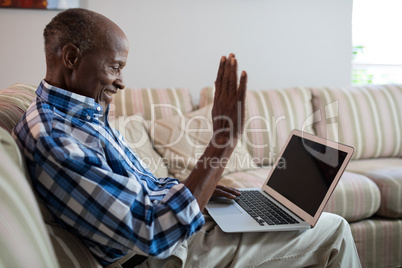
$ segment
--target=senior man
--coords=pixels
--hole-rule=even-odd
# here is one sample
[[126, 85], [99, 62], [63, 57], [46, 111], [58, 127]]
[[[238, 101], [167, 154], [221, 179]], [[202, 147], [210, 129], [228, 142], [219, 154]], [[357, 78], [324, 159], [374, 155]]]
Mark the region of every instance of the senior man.
[[114, 94], [125, 87], [122, 74], [129, 52], [128, 40], [122, 30], [114, 23], [100, 14], [83, 9], [72, 9], [60, 13], [45, 27], [44, 34], [47, 72], [37, 90], [37, 98], [12, 133], [26, 159], [30, 175], [35, 189], [59, 223], [69, 231], [79, 236], [95, 257], [105, 266], [118, 263], [126, 267], [227, 267], [361, 267], [348, 223], [343, 219], [335, 215], [324, 213], [314, 229], [301, 232], [286, 232], [231, 234], [223, 233], [209, 217], [201, 212], [212, 195], [234, 198], [240, 194], [237, 190], [217, 185], [224, 169], [206, 164], [211, 159], [227, 159], [233, 151], [241, 134], [244, 123], [244, 109], [247, 75], [243, 70], [237, 83], [237, 62], [233, 54], [221, 58], [216, 81], [216, 94], [212, 111], [214, 135], [197, 165], [183, 184], [172, 178], [155, 178], [130, 149], [120, 134], [109, 126], [108, 119], [108, 110]]

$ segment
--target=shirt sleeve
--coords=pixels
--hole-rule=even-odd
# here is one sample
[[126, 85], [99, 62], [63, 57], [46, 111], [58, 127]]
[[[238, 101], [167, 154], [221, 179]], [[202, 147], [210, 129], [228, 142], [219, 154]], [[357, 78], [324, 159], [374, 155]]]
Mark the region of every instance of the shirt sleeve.
[[[50, 209], [65, 226], [79, 235], [85, 242], [112, 248], [121, 252], [133, 251], [139, 254], [165, 258], [170, 255], [185, 240], [200, 229], [205, 222], [195, 198], [187, 188], [176, 180], [171, 178], [157, 179], [147, 173], [130, 172], [126, 175], [119, 175], [113, 172], [104, 155], [68, 137], [43, 136], [38, 139], [33, 157], [38, 166], [35, 187]], [[117, 256], [109, 256], [111, 262]]]

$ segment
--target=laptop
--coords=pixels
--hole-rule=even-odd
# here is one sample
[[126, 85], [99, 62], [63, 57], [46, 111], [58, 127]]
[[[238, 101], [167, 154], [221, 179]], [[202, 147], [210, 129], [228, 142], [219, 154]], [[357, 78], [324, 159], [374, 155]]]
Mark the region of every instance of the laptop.
[[314, 227], [322, 213], [325, 206], [354, 152], [354, 148], [346, 145], [331, 141], [297, 130], [293, 130], [290, 135], [269, 174], [262, 188], [247, 188], [239, 189], [243, 195], [234, 200], [222, 198], [212, 199], [208, 202], [206, 208], [210, 215], [224, 232], [253, 232], [306, 230]]

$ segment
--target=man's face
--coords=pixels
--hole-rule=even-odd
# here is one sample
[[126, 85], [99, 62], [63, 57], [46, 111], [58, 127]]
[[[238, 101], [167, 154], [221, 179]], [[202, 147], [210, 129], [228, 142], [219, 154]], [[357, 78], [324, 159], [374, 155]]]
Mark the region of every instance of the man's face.
[[113, 31], [108, 36], [107, 40], [101, 40], [101, 42], [106, 42], [106, 44], [101, 48], [87, 53], [81, 57], [79, 66], [73, 74], [72, 79], [72, 85], [76, 93], [92, 98], [105, 109], [111, 102], [114, 94], [116, 94], [119, 89], [123, 89], [125, 86], [122, 75], [122, 70], [126, 64], [129, 50], [128, 40], [121, 31]]

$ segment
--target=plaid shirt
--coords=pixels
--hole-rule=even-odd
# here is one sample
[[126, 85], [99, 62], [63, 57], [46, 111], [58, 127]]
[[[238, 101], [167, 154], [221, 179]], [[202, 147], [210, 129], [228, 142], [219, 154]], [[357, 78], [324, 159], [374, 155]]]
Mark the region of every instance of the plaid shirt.
[[141, 254], [164, 258], [170, 255], [184, 241], [201, 228], [205, 221], [194, 197], [188, 189], [176, 179], [168, 178], [155, 178], [143, 164], [136, 154], [132, 151], [118, 132], [110, 127], [107, 118], [107, 110], [105, 120], [100, 120], [103, 116], [103, 108], [92, 99], [49, 85], [43, 80], [37, 90], [37, 99], [29, 108], [20, 122], [13, 131], [13, 136], [26, 158], [28, 169], [36, 191], [56, 218], [65, 228], [78, 235], [103, 265], [113, 262], [131, 251]]

